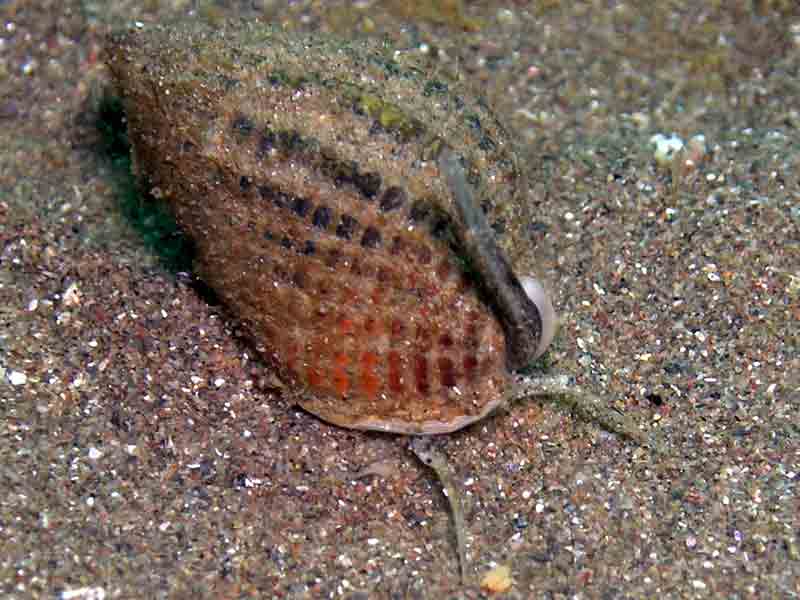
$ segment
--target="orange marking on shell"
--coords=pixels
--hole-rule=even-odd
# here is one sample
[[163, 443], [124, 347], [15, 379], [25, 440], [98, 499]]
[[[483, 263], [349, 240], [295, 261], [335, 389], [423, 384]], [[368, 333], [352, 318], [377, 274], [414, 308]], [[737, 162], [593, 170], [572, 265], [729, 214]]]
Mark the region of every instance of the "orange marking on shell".
[[341, 314], [338, 321], [339, 334], [343, 336], [347, 336], [353, 334], [355, 325], [353, 319], [344, 314]]
[[364, 333], [368, 336], [376, 335], [380, 335], [379, 326], [378, 322], [375, 318], [371, 316], [367, 316], [364, 321]]
[[334, 361], [332, 367], [332, 372], [331, 377], [336, 393], [341, 397], [345, 397], [349, 390], [350, 382], [347, 370], [349, 363], [349, 359], [348, 355], [342, 352], [339, 352], [334, 355]]
[[388, 379], [390, 391], [398, 394], [403, 392], [402, 371], [402, 362], [401, 355], [396, 351], [390, 351], [387, 356], [388, 370]]
[[418, 325], [416, 337], [416, 346], [419, 351], [426, 352], [430, 351], [432, 348], [432, 335], [430, 329], [422, 325]]
[[317, 365], [313, 363], [309, 363], [307, 369], [307, 378], [309, 386], [318, 388], [323, 386], [324, 382], [324, 378]]
[[323, 336], [318, 336], [309, 347], [306, 358], [308, 364], [306, 373], [308, 385], [313, 388], [324, 388], [326, 385], [325, 366], [325, 359], [330, 356], [331, 350], [330, 345]]
[[378, 362], [378, 357], [374, 352], [363, 352], [361, 359], [360, 390], [369, 398], [374, 398], [380, 389], [381, 381], [375, 372], [375, 368]]
[[454, 388], [457, 384], [457, 377], [452, 360], [448, 357], [443, 356], [438, 359], [438, 365], [440, 376], [440, 381], [443, 387]]
[[390, 340], [393, 344], [401, 340], [405, 332], [405, 324], [401, 320], [397, 318], [392, 318], [390, 325]]

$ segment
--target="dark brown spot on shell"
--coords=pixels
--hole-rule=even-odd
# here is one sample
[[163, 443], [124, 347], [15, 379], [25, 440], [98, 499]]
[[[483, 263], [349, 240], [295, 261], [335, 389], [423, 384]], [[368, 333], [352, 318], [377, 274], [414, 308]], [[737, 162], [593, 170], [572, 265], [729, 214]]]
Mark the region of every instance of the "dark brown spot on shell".
[[449, 388], [457, 387], [457, 379], [452, 360], [448, 357], [439, 357], [438, 362], [439, 373], [442, 386]]
[[311, 202], [307, 198], [295, 197], [292, 201], [291, 209], [300, 217], [305, 217], [309, 212], [313, 206]]
[[351, 240], [359, 225], [358, 220], [348, 214], [342, 214], [340, 222], [336, 229], [336, 235], [340, 238], [347, 240]]
[[414, 373], [417, 392], [424, 396], [428, 396], [431, 392], [429, 377], [428, 359], [426, 355], [421, 353], [416, 353], [414, 356]]
[[431, 214], [431, 206], [429, 201], [422, 199], [415, 201], [410, 210], [409, 215], [409, 219], [414, 223], [421, 223], [428, 219]]
[[395, 236], [392, 241], [390, 252], [394, 257], [401, 254], [405, 246], [402, 236]]
[[276, 136], [272, 131], [266, 130], [261, 136], [257, 144], [256, 155], [259, 159], [262, 159], [268, 155], [275, 146], [276, 142]]
[[389, 212], [397, 209], [403, 206], [407, 199], [407, 195], [404, 189], [397, 186], [388, 187], [381, 196], [379, 204], [380, 208], [383, 212]]
[[465, 379], [469, 382], [475, 381], [477, 374], [478, 361], [474, 354], [466, 354], [463, 359], [463, 364], [465, 375]]
[[362, 237], [361, 241], [361, 245], [366, 248], [375, 248], [379, 246], [381, 242], [381, 235], [379, 230], [371, 226], [366, 228]]
[[327, 229], [332, 219], [332, 212], [329, 207], [322, 205], [315, 210], [312, 218], [312, 222], [315, 227], [322, 229]]
[[240, 115], [235, 118], [231, 126], [235, 135], [242, 137], [248, 137], [252, 132], [254, 128], [253, 122], [246, 116]]
[[382, 181], [380, 174], [375, 172], [368, 172], [370, 173], [360, 174], [355, 178], [354, 184], [366, 198], [371, 199], [375, 197], [380, 189]]
[[328, 251], [325, 262], [326, 266], [331, 268], [335, 268], [340, 261], [342, 257], [341, 251], [337, 248], [330, 248]]
[[286, 208], [291, 199], [290, 195], [268, 184], [263, 184], [258, 187], [258, 192], [262, 199], [270, 201], [273, 204], [278, 208]]

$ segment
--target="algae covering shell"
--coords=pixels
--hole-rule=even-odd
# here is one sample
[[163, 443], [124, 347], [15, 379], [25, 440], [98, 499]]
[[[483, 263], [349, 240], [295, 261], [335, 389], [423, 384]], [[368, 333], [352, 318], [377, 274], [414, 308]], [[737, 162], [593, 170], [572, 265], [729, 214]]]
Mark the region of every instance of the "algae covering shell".
[[[486, 253], [473, 250], [487, 232], [467, 228], [458, 209], [466, 203], [472, 217], [484, 217], [470, 197], [458, 208], [457, 188], [498, 205], [516, 201], [519, 172], [506, 133], [484, 103], [471, 97], [458, 83], [382, 43], [290, 34], [263, 25], [238, 23], [215, 29], [193, 24], [116, 33], [110, 37], [106, 57], [116, 88], [125, 105], [136, 171], [151, 193], [169, 203], [179, 223], [197, 244], [197, 274], [218, 293], [307, 411], [344, 427], [425, 434], [452, 431], [483, 417], [503, 400], [512, 384], [510, 367], [518, 362], [508, 336], [525, 326], [535, 343], [541, 325], [537, 313], [525, 320], [504, 318], [494, 302], [496, 287], [484, 284]], [[514, 290], [519, 286], [509, 268], [504, 271]], [[442, 156], [447, 156], [451, 173], [444, 172]]]

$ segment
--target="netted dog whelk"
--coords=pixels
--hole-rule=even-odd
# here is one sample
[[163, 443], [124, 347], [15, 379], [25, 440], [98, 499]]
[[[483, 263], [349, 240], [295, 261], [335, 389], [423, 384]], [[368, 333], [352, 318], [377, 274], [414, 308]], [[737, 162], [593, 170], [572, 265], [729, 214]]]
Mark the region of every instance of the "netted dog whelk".
[[125, 107], [137, 173], [153, 194], [166, 200], [197, 247], [199, 276], [221, 296], [307, 411], [339, 426], [414, 434], [448, 433], [484, 417], [508, 397], [514, 385], [512, 373], [542, 352], [552, 336], [554, 316], [549, 300], [535, 281], [527, 280], [536, 302], [525, 291], [497, 245], [475, 196], [493, 195], [501, 202], [515, 201], [519, 169], [504, 130], [483, 103], [472, 99], [456, 82], [446, 82], [415, 64], [403, 64], [384, 44], [292, 35], [267, 27], [246, 24], [213, 30], [196, 25], [113, 34], [108, 50], [108, 64]]
[[[471, 96], [462, 85], [382, 43], [293, 34], [246, 22], [213, 29], [197, 24], [139, 29], [110, 35], [106, 60], [126, 111], [135, 167], [147, 190], [170, 205], [178, 221], [197, 246], [197, 275], [217, 292], [304, 409], [338, 426], [411, 434], [439, 434], [453, 431], [481, 419], [513, 396], [564, 390], [564, 379], [525, 381], [514, 374], [544, 351], [556, 330], [553, 308], [536, 279], [517, 277], [497, 244], [480, 204], [513, 205], [522, 193], [518, 165], [508, 135], [484, 102]], [[418, 443], [411, 446], [420, 458], [431, 457], [431, 448]]]

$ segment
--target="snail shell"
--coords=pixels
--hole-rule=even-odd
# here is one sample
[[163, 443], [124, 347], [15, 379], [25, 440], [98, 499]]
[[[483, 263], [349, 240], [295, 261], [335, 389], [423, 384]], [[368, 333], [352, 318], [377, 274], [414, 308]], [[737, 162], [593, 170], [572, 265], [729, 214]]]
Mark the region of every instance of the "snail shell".
[[482, 418], [502, 401], [512, 386], [512, 372], [542, 351], [542, 317], [498, 248], [477, 198], [499, 205], [516, 201], [519, 170], [506, 133], [484, 103], [471, 97], [460, 84], [379, 42], [296, 35], [246, 22], [213, 29], [194, 24], [117, 33], [110, 36], [106, 54], [115, 87], [125, 106], [137, 173], [148, 190], [171, 206], [180, 225], [196, 243], [198, 275], [213, 288], [248, 331], [262, 355], [297, 394], [299, 404], [322, 419], [346, 427], [421, 434], [449, 432]]

